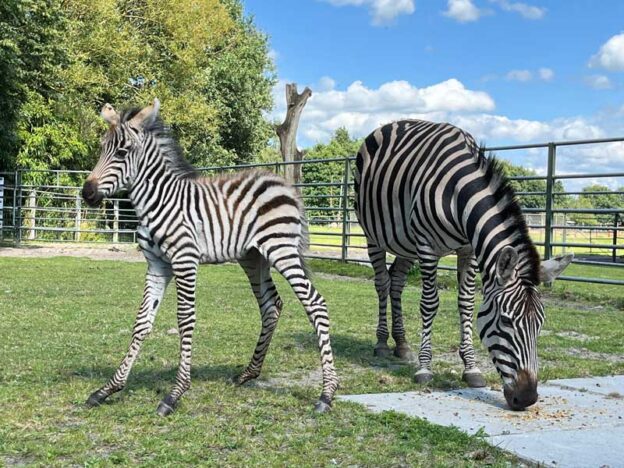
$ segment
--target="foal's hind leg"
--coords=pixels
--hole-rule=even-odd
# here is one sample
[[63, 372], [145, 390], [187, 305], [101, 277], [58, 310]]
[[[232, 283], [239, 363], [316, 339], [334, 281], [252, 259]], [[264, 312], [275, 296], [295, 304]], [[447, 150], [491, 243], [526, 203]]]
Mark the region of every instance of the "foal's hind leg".
[[252, 289], [260, 308], [262, 327], [259, 338], [250, 362], [244, 371], [233, 379], [236, 384], [240, 385], [259, 376], [262, 366], [270, 344], [273, 333], [276, 327], [283, 304], [270, 275], [270, 267], [268, 261], [254, 248], [243, 258], [238, 261], [249, 278]]
[[459, 249], [457, 253], [458, 304], [458, 308], [460, 316], [460, 337], [461, 341], [459, 352], [461, 358], [464, 364], [464, 370], [462, 378], [470, 387], [484, 387], [486, 382], [476, 364], [475, 354], [473, 345], [472, 334], [472, 322], [474, 310], [475, 292], [475, 281], [477, 266], [476, 260], [472, 253], [472, 249]]
[[314, 407], [316, 411], [323, 412], [330, 409], [334, 394], [338, 384], [329, 334], [329, 319], [325, 300], [316, 290], [309, 279], [303, 267], [303, 261], [300, 254], [295, 246], [281, 244], [270, 247], [264, 246], [263, 250], [267, 255], [270, 262], [290, 284], [299, 300], [303, 305], [310, 321], [316, 332], [320, 354], [323, 378], [323, 389], [319, 400]]

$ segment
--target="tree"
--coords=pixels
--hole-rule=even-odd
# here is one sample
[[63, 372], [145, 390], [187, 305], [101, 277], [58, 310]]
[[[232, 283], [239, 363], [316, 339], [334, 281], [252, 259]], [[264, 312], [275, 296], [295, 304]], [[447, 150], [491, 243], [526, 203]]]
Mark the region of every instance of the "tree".
[[[305, 153], [305, 160], [328, 159], [355, 156], [363, 140], [352, 139], [345, 128], [338, 128], [328, 143], [315, 145]], [[311, 183], [315, 182], [337, 184], [342, 184], [344, 179], [345, 162], [341, 161], [303, 164], [303, 183]], [[330, 217], [336, 217], [342, 204], [341, 196], [342, 192], [342, 185], [332, 185], [317, 187], [306, 187], [304, 193], [308, 198], [305, 202], [309, 207], [336, 208], [336, 212], [329, 212]], [[310, 217], [327, 217], [328, 211], [314, 210], [310, 208]]]
[[[311, 90], [307, 86], [299, 95], [296, 83], [290, 83], [285, 86], [287, 106], [287, 110], [284, 122], [276, 127], [276, 132], [279, 138], [280, 144], [280, 150], [284, 163], [297, 162], [303, 159], [304, 153], [298, 149], [296, 141], [299, 120], [304, 107], [308, 99], [312, 94]], [[301, 164], [287, 164], [285, 167], [285, 179], [291, 183], [298, 184], [301, 178]]]
[[200, 165], [226, 164], [247, 162], [265, 146], [271, 134], [271, 127], [262, 114], [271, 108], [271, 90], [274, 79], [266, 38], [242, 12], [240, 0], [44, 0], [8, 0], [0, 5], [0, 29], [7, 32], [7, 41], [0, 41], [0, 72], [16, 69], [15, 73], [1, 73], [0, 104], [7, 103], [13, 117], [2, 123], [14, 129], [1, 135], [0, 148], [11, 147], [2, 165], [44, 168], [90, 168], [97, 157], [99, 139], [104, 128], [97, 113], [104, 102], [111, 102], [120, 107], [127, 105], [143, 106], [157, 96], [163, 104], [163, 117], [170, 124], [191, 162]]
[[[511, 184], [515, 192], [546, 192], [547, 184], [545, 180], [512, 180]], [[500, 161], [504, 174], [508, 177], [537, 176], [537, 174], [534, 170], [515, 165], [508, 161], [500, 159]], [[526, 208], [545, 208], [546, 204], [546, 195], [518, 195], [521, 205]], [[569, 195], [554, 195], [554, 206], [560, 208], [567, 207], [571, 201]], [[564, 193], [565, 189], [561, 181], [555, 181], [553, 192]]]
[[[592, 184], [582, 189], [583, 194], [579, 195], [579, 201], [585, 206], [594, 209], [624, 209], [624, 194], [612, 193], [611, 189], [607, 186], [599, 184]], [[613, 224], [616, 216], [611, 212], [610, 214], [600, 214], [596, 215], [597, 221], [601, 224]], [[617, 191], [622, 191], [621, 189]]]

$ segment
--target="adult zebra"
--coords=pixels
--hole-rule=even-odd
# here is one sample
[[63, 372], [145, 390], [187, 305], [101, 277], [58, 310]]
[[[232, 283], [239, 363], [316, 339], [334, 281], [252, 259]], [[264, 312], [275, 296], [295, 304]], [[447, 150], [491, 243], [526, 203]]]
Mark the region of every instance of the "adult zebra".
[[[396, 343], [395, 356], [406, 357], [409, 352], [402, 321], [401, 296], [409, 270], [418, 259], [423, 281], [423, 290], [420, 305], [423, 325], [416, 382], [431, 381], [431, 330], [439, 303], [436, 285], [438, 259], [453, 252], [457, 253], [461, 345], [459, 351], [465, 367], [463, 378], [471, 386], [484, 386], [485, 382], [475, 362], [471, 324], [474, 307], [475, 278], [477, 267], [482, 275], [484, 299], [476, 321], [479, 335], [504, 383], [504, 394], [511, 409], [523, 409], [537, 401], [537, 369], [536, 341], [544, 319], [544, 310], [537, 287], [540, 281], [552, 281], [572, 261], [572, 255], [542, 262], [528, 234], [528, 230], [513, 192], [495, 159], [483, 157], [471, 135], [453, 125], [416, 120], [404, 120], [381, 126], [366, 138], [357, 155], [355, 180], [356, 212], [367, 238], [369, 255], [375, 272], [375, 284], [379, 299], [379, 319], [375, 354], [382, 355], [389, 353], [386, 313], [387, 297], [391, 295], [392, 335]], [[386, 268], [386, 252], [397, 256], [390, 269]]]
[[164, 416], [171, 413], [182, 395], [190, 386], [192, 336], [195, 325], [195, 293], [198, 264], [237, 260], [247, 275], [260, 308], [262, 329], [249, 365], [234, 381], [239, 384], [258, 377], [282, 308], [282, 302], [271, 278], [270, 267], [275, 267], [287, 280], [302, 303], [317, 334], [323, 374], [323, 391], [314, 409], [321, 412], [329, 409], [337, 384], [329, 335], [329, 319], [324, 299], [313, 286], [304, 269], [302, 251], [306, 242], [306, 230], [302, 204], [294, 189], [277, 175], [260, 172], [245, 172], [213, 179], [201, 178], [182, 157], [176, 144], [158, 117], [159, 102], [156, 98], [153, 104], [139, 111], [135, 110], [119, 115], [108, 103], [102, 108], [102, 116], [111, 126], [103, 139], [100, 159], [85, 183], [82, 194], [90, 206], [97, 206], [103, 199], [125, 188], [139, 219], [137, 238], [148, 263], [143, 299], [137, 316], [129, 349], [120, 366], [107, 384], [93, 393], [87, 400], [88, 406], [97, 406], [113, 393], [123, 389], [143, 341], [150, 332], [168, 283], [174, 277], [177, 290], [177, 315], [180, 338], [180, 361], [174, 388], [159, 404], [157, 413]]

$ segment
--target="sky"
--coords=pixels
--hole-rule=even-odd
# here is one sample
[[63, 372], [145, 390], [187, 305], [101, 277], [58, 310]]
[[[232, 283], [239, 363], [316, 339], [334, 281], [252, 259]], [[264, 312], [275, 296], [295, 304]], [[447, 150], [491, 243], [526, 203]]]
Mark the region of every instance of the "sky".
[[[453, 123], [471, 132], [477, 140], [489, 146], [624, 136], [624, 0], [326, 0], [244, 0], [245, 11], [269, 38], [270, 53], [274, 60], [278, 82], [274, 89], [275, 107], [269, 117], [281, 121], [285, 113], [284, 85], [288, 82], [297, 82], [300, 91], [308, 85], [313, 93], [304, 110], [299, 128], [298, 145], [305, 148], [319, 142], [327, 142], [338, 127], [345, 127], [353, 137], [364, 137], [380, 125], [401, 118], [419, 118]], [[558, 153], [557, 172], [563, 173], [624, 171], [624, 142], [563, 149]], [[545, 150], [506, 152], [500, 155], [544, 174], [546, 166]], [[613, 187], [624, 184], [624, 177], [600, 180]]]

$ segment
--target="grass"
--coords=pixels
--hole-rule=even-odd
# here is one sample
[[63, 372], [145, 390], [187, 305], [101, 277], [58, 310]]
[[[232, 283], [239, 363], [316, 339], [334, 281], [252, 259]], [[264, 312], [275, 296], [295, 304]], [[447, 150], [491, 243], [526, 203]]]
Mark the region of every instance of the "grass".
[[[234, 265], [201, 267], [198, 291], [198, 323], [194, 343], [193, 386], [174, 415], [165, 419], [155, 416], [155, 406], [173, 382], [177, 366], [178, 338], [165, 332], [175, 326], [175, 295], [169, 291], [152, 335], [146, 342], [126, 390], [98, 409], [89, 410], [82, 405], [87, 396], [109, 378], [125, 352], [143, 286], [144, 264], [65, 258], [41, 259], [0, 258], [0, 417], [0, 464], [109, 466], [115, 464], [167, 465], [172, 464], [255, 465], [471, 466], [481, 464], [484, 450], [490, 463], [501, 466], [518, 462], [513, 457], [487, 445], [482, 439], [393, 413], [373, 415], [360, 406], [337, 401], [331, 414], [317, 415], [310, 410], [321, 389], [315, 337], [299, 304], [282, 278], [275, 279], [286, 305], [259, 382], [238, 389], [227, 382], [249, 361], [260, 327], [257, 306], [240, 268]], [[376, 298], [367, 267], [312, 261], [316, 286], [327, 299], [332, 321], [332, 339], [341, 385], [338, 394], [414, 390], [413, 367], [394, 359], [373, 358]], [[624, 372], [621, 344], [624, 340], [624, 316], [596, 286], [587, 293], [599, 298], [591, 303], [575, 296], [572, 282], [565, 300], [550, 296], [545, 335], [540, 340], [543, 379]], [[441, 291], [442, 306], [434, 327], [435, 387], [462, 387], [454, 290]], [[419, 289], [412, 280], [403, 295], [407, 333], [415, 349], [419, 327], [418, 307]], [[483, 364], [489, 383], [498, 384], [492, 365]], [[479, 345], [479, 359], [487, 360]]]

